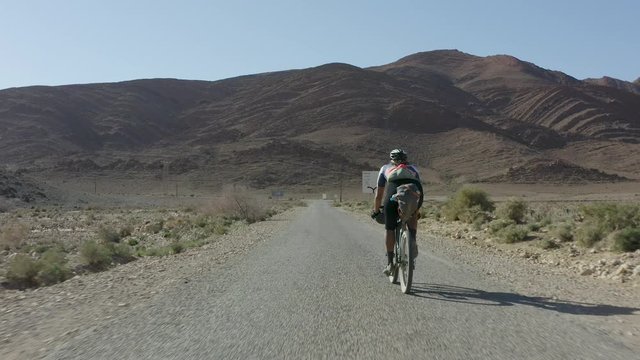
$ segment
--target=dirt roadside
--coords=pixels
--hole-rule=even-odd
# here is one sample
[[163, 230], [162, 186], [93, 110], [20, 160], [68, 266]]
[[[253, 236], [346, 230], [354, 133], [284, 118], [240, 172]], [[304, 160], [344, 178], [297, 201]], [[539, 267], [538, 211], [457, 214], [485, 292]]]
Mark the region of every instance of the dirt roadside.
[[[623, 276], [597, 276], [589, 264], [606, 262], [600, 268], [614, 271], [625, 264], [640, 264], [640, 251], [624, 254], [605, 252], [592, 253], [583, 249], [567, 248], [547, 251], [525, 244], [501, 244], [493, 242], [483, 231], [473, 231], [465, 224], [440, 222], [433, 219], [422, 219], [419, 226], [418, 241], [420, 251], [444, 257], [459, 265], [480, 273], [498, 282], [510, 285], [514, 294], [493, 294], [498, 297], [517, 299], [519, 303], [534, 306], [545, 306], [570, 318], [575, 317], [635, 350], [640, 351], [640, 276], [627, 274]], [[372, 223], [371, 219], [364, 213], [346, 210], [364, 222]]]
[[570, 249], [548, 252], [504, 244], [496, 244], [460, 230], [456, 230], [434, 222], [421, 224], [423, 231], [429, 231], [431, 236], [419, 236], [420, 242], [425, 250], [443, 254], [454, 261], [471, 267], [496, 280], [510, 285], [521, 298], [524, 303], [530, 299], [534, 303], [543, 303], [564, 311], [559, 311], [570, 317], [576, 317], [632, 348], [640, 351], [640, 276], [622, 278], [618, 277], [596, 277], [584, 270], [590, 268], [582, 264], [598, 261], [605, 261], [610, 264], [622, 264], [626, 262], [640, 263], [640, 252], [630, 254], [590, 253], [577, 254]]
[[229, 234], [219, 237], [215, 242], [174, 255], [161, 257], [143, 257], [133, 262], [115, 267], [108, 271], [78, 276], [57, 285], [24, 291], [10, 290], [0, 290], [0, 358], [5, 360], [42, 358], [57, 346], [80, 334], [104, 325], [113, 319], [123, 317], [150, 302], [178, 283], [189, 282], [191, 278], [214, 266], [221, 266], [248, 251], [258, 243], [270, 238], [284, 229], [296, 212], [295, 208], [281, 213], [266, 221], [236, 228]]

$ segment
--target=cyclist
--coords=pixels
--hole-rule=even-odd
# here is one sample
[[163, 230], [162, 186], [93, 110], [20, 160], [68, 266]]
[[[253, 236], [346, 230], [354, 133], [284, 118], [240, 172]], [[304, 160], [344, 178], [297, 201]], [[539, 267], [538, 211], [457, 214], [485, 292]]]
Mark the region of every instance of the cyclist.
[[[396, 192], [397, 187], [404, 184], [412, 183], [416, 185], [420, 191], [420, 199], [418, 205], [418, 210], [423, 203], [423, 191], [418, 171], [415, 166], [407, 164], [407, 153], [401, 149], [395, 149], [390, 152], [390, 163], [383, 165], [379, 172], [373, 210], [370, 217], [374, 218], [380, 214], [381, 205], [384, 205], [385, 231], [386, 229], [385, 240], [387, 259], [388, 263], [384, 271], [384, 275], [390, 275], [393, 270], [392, 264], [394, 256], [395, 234], [398, 218], [398, 203], [390, 199]], [[408, 228], [414, 239], [416, 239], [417, 227], [417, 223], [420, 211], [416, 211], [407, 223]], [[418, 253], [416, 244], [413, 252], [415, 257]]]

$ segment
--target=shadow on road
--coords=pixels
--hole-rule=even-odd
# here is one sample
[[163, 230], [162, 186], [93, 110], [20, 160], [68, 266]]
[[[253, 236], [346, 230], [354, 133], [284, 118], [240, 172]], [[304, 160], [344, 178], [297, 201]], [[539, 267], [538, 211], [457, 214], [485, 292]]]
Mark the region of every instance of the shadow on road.
[[575, 302], [549, 298], [545, 297], [536, 297], [526, 296], [514, 293], [498, 292], [490, 292], [477, 289], [468, 288], [446, 285], [436, 284], [414, 283], [411, 290], [414, 296], [429, 299], [443, 301], [464, 303], [476, 305], [499, 306], [527, 305], [563, 313], [600, 316], [621, 315], [630, 315], [636, 312], [640, 312], [640, 308], [624, 307], [600, 304], [595, 304]]

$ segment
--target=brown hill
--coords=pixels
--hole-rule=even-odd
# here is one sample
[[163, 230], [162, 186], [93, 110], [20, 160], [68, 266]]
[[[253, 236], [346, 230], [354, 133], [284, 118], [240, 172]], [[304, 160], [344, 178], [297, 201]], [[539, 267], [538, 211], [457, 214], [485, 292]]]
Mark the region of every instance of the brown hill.
[[640, 101], [637, 94], [613, 87], [596, 86], [588, 82], [582, 82], [557, 71], [549, 71], [510, 56], [501, 55], [486, 57], [478, 57], [455, 51], [436, 51], [411, 55], [394, 63], [374, 69], [399, 76], [431, 77], [436, 73], [449, 80], [457, 87], [474, 96], [477, 100], [472, 105], [475, 111], [484, 121], [506, 129], [523, 125], [545, 128], [563, 136], [619, 140], [637, 143], [640, 135], [640, 119], [637, 115], [640, 110]]
[[613, 182], [626, 180], [622, 177], [604, 173], [596, 169], [587, 169], [559, 160], [547, 161], [549, 160], [532, 160], [520, 165], [511, 167], [503, 174], [483, 180], [493, 182], [520, 183], [582, 183]]
[[590, 84], [615, 88], [621, 90], [628, 91], [636, 94], [640, 94], [640, 83], [639, 79], [634, 82], [629, 82], [605, 76], [601, 78], [597, 79], [585, 79], [584, 81]]
[[[405, 147], [433, 182], [494, 180], [514, 166], [527, 164], [534, 160], [552, 161], [560, 159], [571, 166], [594, 168], [588, 181], [615, 180], [610, 174], [640, 178], [640, 161], [629, 160], [624, 167], [606, 161], [618, 156], [637, 157], [640, 140], [640, 95], [623, 89], [580, 81], [559, 72], [547, 70], [509, 56], [478, 57], [457, 51], [444, 50], [411, 55], [392, 64], [364, 69], [345, 64], [330, 64], [308, 69], [252, 75], [212, 82], [165, 79], [138, 80], [120, 83], [17, 88], [0, 91], [0, 162], [44, 174], [97, 174], [150, 173], [197, 177], [214, 175], [226, 182], [246, 182], [259, 187], [302, 184], [311, 186], [331, 183], [346, 175], [355, 184], [361, 171], [374, 169], [384, 161], [389, 148]], [[575, 181], [576, 176], [557, 176], [554, 181]], [[607, 145], [607, 157], [597, 156], [597, 149]]]

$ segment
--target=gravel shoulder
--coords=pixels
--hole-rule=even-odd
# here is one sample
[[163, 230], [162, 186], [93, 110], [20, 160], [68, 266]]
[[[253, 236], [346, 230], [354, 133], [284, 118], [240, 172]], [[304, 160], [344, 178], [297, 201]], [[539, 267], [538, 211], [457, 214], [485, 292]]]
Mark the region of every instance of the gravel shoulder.
[[266, 221], [236, 228], [229, 234], [219, 237], [215, 242], [174, 255], [161, 257], [144, 257], [130, 263], [118, 266], [108, 271], [78, 276], [60, 284], [26, 291], [0, 290], [0, 358], [7, 360], [20, 359], [35, 359], [44, 357], [56, 347], [74, 337], [134, 312], [179, 284], [186, 283], [212, 267], [219, 267], [236, 257], [244, 255], [258, 243], [269, 239], [286, 228], [296, 212], [295, 208], [281, 213]]

